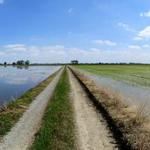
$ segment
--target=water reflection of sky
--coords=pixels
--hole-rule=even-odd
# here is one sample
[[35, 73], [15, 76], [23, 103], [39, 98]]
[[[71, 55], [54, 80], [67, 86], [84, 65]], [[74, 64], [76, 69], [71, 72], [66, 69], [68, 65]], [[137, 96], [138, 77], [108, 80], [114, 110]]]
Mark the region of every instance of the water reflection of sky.
[[80, 71], [85, 73], [86, 75], [92, 79], [99, 85], [103, 86], [103, 87], [113, 91], [116, 92], [122, 96], [123, 100], [127, 102], [128, 103], [141, 105], [142, 104], [146, 104], [148, 109], [149, 109], [150, 105], [150, 88], [146, 87], [140, 86], [137, 85], [137, 86], [127, 83], [111, 79], [111, 78], [99, 76], [88, 72], [86, 71], [80, 70]]
[[10, 67], [12, 66], [5, 67], [1, 66], [0, 69], [0, 104], [4, 104], [13, 99], [15, 99], [23, 94], [24, 92], [33, 87], [46, 78], [51, 74], [60, 68], [61, 67], [51, 66], [34, 66], [27, 68], [22, 68]]

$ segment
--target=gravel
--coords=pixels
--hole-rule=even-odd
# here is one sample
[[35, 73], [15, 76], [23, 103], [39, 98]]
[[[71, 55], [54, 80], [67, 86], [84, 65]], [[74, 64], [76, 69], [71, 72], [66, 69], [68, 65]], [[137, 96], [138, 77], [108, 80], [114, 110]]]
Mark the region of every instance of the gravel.
[[79, 150], [114, 150], [118, 149], [115, 141], [112, 137], [112, 135], [107, 127], [106, 123], [102, 116], [96, 110], [90, 101], [90, 100], [85, 92], [82, 88], [77, 80], [72, 74], [69, 70], [69, 74], [72, 91], [72, 97], [74, 108], [75, 114], [74, 112], [75, 117], [74, 115], [75, 120], [76, 128], [77, 146]]

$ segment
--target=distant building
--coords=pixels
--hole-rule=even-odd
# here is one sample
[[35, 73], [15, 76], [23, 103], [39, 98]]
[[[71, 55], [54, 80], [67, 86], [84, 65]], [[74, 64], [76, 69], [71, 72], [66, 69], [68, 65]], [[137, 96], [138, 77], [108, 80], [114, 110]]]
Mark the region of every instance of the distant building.
[[71, 64], [78, 64], [79, 63], [78, 60], [73, 60], [72, 59]]

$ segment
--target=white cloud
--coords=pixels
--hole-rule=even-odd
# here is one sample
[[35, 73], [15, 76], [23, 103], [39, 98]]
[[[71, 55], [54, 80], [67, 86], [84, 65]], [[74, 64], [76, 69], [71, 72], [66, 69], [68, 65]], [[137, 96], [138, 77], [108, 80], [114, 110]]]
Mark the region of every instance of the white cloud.
[[114, 46], [116, 46], [118, 44], [109, 40], [94, 40], [91, 42], [97, 44], [101, 45]]
[[67, 12], [70, 14], [73, 12], [73, 8], [69, 8]]
[[145, 44], [141, 45], [128, 45], [128, 48], [131, 49], [140, 50], [141, 49], [145, 50], [150, 48], [150, 45], [148, 44]]
[[133, 40], [138, 41], [142, 40], [142, 38], [137, 36], [138, 37], [134, 37]]
[[150, 9], [149, 11], [140, 13], [140, 16], [143, 17], [150, 17]]
[[3, 4], [4, 2], [4, 0], [0, 0], [0, 4]]
[[140, 49], [134, 46], [134, 48], [130, 46], [130, 48], [117, 50], [107, 50], [95, 48], [85, 49], [74, 48], [66, 47], [62, 45], [54, 45], [38, 46], [34, 45], [30, 46], [24, 45], [26, 51], [20, 49], [20, 51], [15, 51], [13, 45], [11, 49], [9, 45], [9, 49], [4, 46], [1, 46], [0, 51], [1, 49], [0, 54], [2, 57], [0, 57], [0, 62], [5, 62], [3, 61], [11, 62], [15, 61], [19, 59], [29, 59], [33, 64], [34, 62], [38, 63], [42, 62], [43, 63], [62, 63], [69, 62], [73, 59], [77, 59], [81, 62], [133, 62], [150, 63], [150, 51], [142, 49]]
[[141, 49], [141, 46], [137, 45], [129, 45], [128, 48], [133, 49]]
[[7, 44], [9, 45], [5, 45], [2, 47], [9, 48], [16, 48], [25, 47], [25, 45], [23, 44]]
[[120, 21], [117, 25], [127, 31], [134, 32], [136, 31], [133, 29], [127, 24], [121, 22]]
[[135, 39], [139, 39], [140, 40], [145, 39], [149, 39], [150, 37], [150, 26], [148, 26], [146, 27], [138, 33], [137, 37], [135, 37]]
[[2, 46], [6, 49], [11, 51], [12, 52], [19, 51], [23, 52], [21, 51], [26, 51], [27, 49], [27, 47], [23, 44], [10, 44], [8, 45], [7, 45]]
[[150, 45], [148, 44], [146, 44], [141, 46], [144, 48], [150, 48]]

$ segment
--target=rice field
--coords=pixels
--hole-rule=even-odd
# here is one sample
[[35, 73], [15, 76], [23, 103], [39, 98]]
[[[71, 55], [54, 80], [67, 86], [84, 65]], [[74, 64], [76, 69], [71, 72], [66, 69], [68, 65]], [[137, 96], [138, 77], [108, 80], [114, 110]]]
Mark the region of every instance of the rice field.
[[118, 80], [132, 84], [137, 85], [145, 86], [146, 87], [150, 87], [150, 65], [78, 65], [77, 68], [82, 69], [89, 72], [93, 73], [100, 76], [108, 77], [113, 79]]

